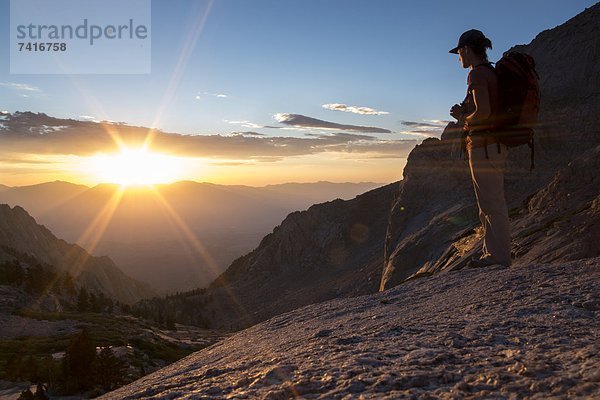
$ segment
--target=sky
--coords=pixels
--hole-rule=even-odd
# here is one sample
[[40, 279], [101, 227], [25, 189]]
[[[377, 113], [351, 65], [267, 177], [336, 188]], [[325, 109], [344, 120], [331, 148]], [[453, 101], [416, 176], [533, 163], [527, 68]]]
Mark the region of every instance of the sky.
[[[9, 0], [0, 0], [0, 111], [39, 111], [55, 118], [69, 118], [87, 121], [113, 121], [158, 129], [165, 133], [219, 137], [224, 144], [213, 154], [205, 151], [183, 154], [180, 147], [168, 154], [182, 164], [170, 179], [188, 179], [218, 183], [261, 185], [294, 181], [380, 182], [387, 183], [401, 179], [408, 152], [426, 136], [438, 137], [448, 120], [448, 108], [464, 98], [467, 71], [458, 64], [457, 56], [449, 53], [463, 31], [473, 28], [482, 30], [494, 43], [488, 57], [494, 62], [512, 45], [529, 43], [539, 32], [560, 25], [596, 2], [581, 0], [484, 1], [320, 0], [151, 0], [151, 72], [143, 74], [10, 74], [10, 23]], [[9, 151], [0, 149], [0, 184], [23, 185], [61, 178], [93, 185], [111, 177], [88, 171], [90, 163], [103, 170], [97, 156], [75, 152], [19, 150], [18, 146]], [[292, 138], [303, 151], [274, 153], [272, 147], [285, 147]], [[241, 147], [234, 152], [220, 151], [234, 142]], [[199, 138], [189, 146], [205, 146], [205, 138]], [[145, 162], [147, 174], [158, 174]], [[248, 145], [244, 154], [245, 143], [261, 142], [261, 146]], [[165, 153], [162, 148], [152, 147], [152, 152]], [[104, 154], [115, 149], [97, 148]]]

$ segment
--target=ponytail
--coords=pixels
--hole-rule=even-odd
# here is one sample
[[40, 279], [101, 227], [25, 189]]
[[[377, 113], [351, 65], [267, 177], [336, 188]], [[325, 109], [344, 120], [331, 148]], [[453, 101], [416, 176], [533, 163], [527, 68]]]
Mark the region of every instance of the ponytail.
[[482, 37], [474, 43], [468, 46], [469, 47], [470, 47], [475, 54], [485, 59], [485, 61], [488, 61], [488, 57], [487, 54], [486, 49], [492, 49], [492, 43], [490, 39], [486, 37]]

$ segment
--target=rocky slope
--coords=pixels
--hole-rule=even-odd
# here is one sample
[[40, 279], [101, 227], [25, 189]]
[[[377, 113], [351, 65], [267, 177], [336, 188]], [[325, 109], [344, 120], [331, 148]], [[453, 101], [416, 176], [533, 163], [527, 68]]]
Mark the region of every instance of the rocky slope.
[[398, 184], [392, 184], [371, 191], [348, 201], [338, 200], [312, 206], [306, 211], [292, 213], [270, 234], [264, 238], [256, 249], [247, 255], [236, 260], [210, 287], [210, 293], [217, 299], [209, 306], [215, 311], [210, 323], [215, 327], [238, 329], [250, 325], [274, 315], [303, 305], [341, 296], [364, 294], [377, 290], [380, 274], [381, 245], [384, 238], [389, 205]]
[[132, 303], [142, 298], [150, 297], [155, 294], [147, 287], [124, 274], [109, 257], [94, 257], [77, 245], [70, 244], [54, 236], [46, 227], [38, 224], [23, 208], [16, 206], [12, 208], [4, 204], [0, 204], [0, 261], [13, 259], [10, 249], [29, 254], [41, 262], [46, 263], [56, 268], [61, 272], [65, 271], [70, 273], [77, 281], [89, 288], [98, 290], [111, 297], [126, 303]]
[[600, 333], [600, 258], [566, 263], [525, 265], [508, 268], [467, 269], [413, 280], [385, 292], [353, 298], [340, 299], [304, 307], [256, 325], [103, 397], [107, 399], [285, 399], [297, 396], [308, 399], [462, 398], [599, 398], [600, 358], [598, 351], [598, 337]]

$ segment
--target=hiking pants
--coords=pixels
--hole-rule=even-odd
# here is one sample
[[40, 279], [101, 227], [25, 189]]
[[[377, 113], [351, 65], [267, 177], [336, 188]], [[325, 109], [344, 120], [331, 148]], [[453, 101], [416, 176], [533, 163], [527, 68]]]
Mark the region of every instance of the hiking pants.
[[484, 233], [482, 258], [488, 259], [493, 262], [507, 266], [511, 265], [510, 240], [510, 229], [507, 206], [504, 194], [504, 173], [508, 150], [505, 145], [500, 145], [500, 154], [497, 143], [489, 143], [487, 147], [487, 158], [484, 146], [468, 149], [470, 171], [479, 210], [479, 215], [483, 228]]

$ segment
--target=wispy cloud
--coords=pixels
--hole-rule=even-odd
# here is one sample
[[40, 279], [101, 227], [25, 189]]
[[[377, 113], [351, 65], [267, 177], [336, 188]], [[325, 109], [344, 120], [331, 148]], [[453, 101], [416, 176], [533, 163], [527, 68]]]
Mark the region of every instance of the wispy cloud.
[[237, 125], [239, 125], [246, 128], [251, 128], [256, 129], [265, 128], [265, 126], [260, 124], [257, 124], [247, 120], [223, 120], [226, 122], [230, 124]]
[[333, 103], [329, 104], [324, 104], [322, 107], [329, 110], [346, 112], [364, 115], [384, 115], [389, 114], [389, 112], [383, 111], [379, 111], [369, 107], [355, 106], [349, 106], [345, 104], [337, 103]]
[[96, 117], [84, 115], [80, 116], [78, 116], [78, 119], [86, 121], [96, 122], [100, 122]]
[[52, 161], [40, 160], [21, 158], [20, 157], [12, 158], [4, 157], [6, 158], [0, 158], [0, 163], [15, 164], [31, 164], [35, 165], [42, 164], [40, 165], [54, 164], [54, 162]]
[[412, 127], [416, 129], [423, 128], [428, 128], [435, 127], [435, 128], [439, 127], [439, 124], [435, 124], [422, 122], [408, 121], [401, 121], [401, 125]]
[[448, 120], [424, 120], [426, 121], [436, 125], [446, 125], [452, 121]]
[[278, 127], [267, 125], [258, 124], [247, 120], [224, 120], [224, 122], [235, 125], [239, 125], [246, 128], [257, 129], [267, 128], [272, 129], [281, 129], [281, 127]]
[[339, 130], [355, 132], [372, 133], [391, 133], [391, 131], [387, 129], [377, 127], [350, 125], [346, 125], [322, 120], [298, 114], [282, 113], [274, 114], [274, 119], [283, 124], [290, 126], [304, 128], [308, 128], [328, 130]]
[[314, 137], [336, 143], [352, 142], [357, 141], [372, 141], [377, 139], [373, 136], [352, 134], [348, 133], [338, 132], [339, 133], [319, 134], [309, 133], [304, 135], [310, 137]]
[[0, 87], [4, 87], [15, 90], [29, 92], [42, 93], [42, 91], [39, 87], [32, 85], [24, 83], [4, 82], [0, 82]]
[[401, 121], [401, 124], [409, 129], [402, 130], [400, 133], [421, 137], [440, 137], [448, 121], [438, 120], [424, 120], [427, 122], [405, 121]]
[[253, 136], [265, 136], [265, 134], [260, 133], [252, 131], [244, 131], [242, 132], [232, 132], [232, 135], [236, 135]]
[[214, 93], [206, 92], [202, 92], [200, 93], [199, 93], [194, 97], [198, 100], [202, 99], [204, 97], [211, 97], [222, 98], [222, 99], [230, 97], [228, 95], [221, 93]]

